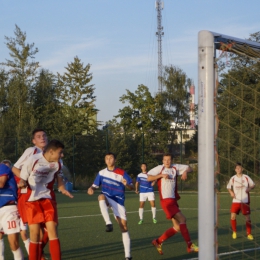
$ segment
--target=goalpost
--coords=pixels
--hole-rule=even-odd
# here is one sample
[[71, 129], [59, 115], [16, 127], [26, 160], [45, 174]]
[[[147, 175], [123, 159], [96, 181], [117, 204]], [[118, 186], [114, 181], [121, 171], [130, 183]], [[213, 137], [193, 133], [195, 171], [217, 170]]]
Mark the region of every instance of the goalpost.
[[[232, 95], [232, 84], [224, 91], [230, 91], [229, 96], [226, 100], [236, 99], [236, 105], [240, 102], [245, 102], [239, 108], [239, 112], [232, 112], [231, 106], [224, 104], [223, 111], [229, 110], [230, 116], [226, 119], [219, 119], [217, 113], [217, 106], [221, 108], [221, 104], [217, 104], [218, 88], [218, 76], [217, 50], [227, 53], [232, 53], [235, 55], [243, 55], [240, 57], [253, 58], [255, 59], [252, 64], [258, 63], [260, 59], [260, 43], [241, 39], [221, 34], [208, 31], [200, 31], [198, 35], [198, 85], [199, 89], [198, 94], [198, 160], [199, 164], [198, 169], [199, 179], [198, 183], [199, 215], [199, 224], [198, 228], [199, 244], [199, 260], [209, 260], [218, 259], [218, 221], [217, 202], [218, 182], [217, 177], [221, 171], [225, 171], [222, 176], [225, 182], [232, 173], [232, 168], [236, 160], [248, 162], [248, 169], [245, 170], [257, 178], [257, 174], [253, 171], [259, 171], [260, 151], [260, 122], [256, 122], [260, 116], [260, 107], [257, 103], [260, 99], [260, 90], [258, 87], [246, 86], [243, 81], [237, 83], [243, 89], [236, 95]], [[225, 137], [221, 142], [228, 148], [220, 160], [220, 165], [223, 161], [223, 166], [220, 171], [218, 156], [218, 135], [219, 123], [221, 123], [225, 132]], [[253, 106], [251, 107], [257, 111], [252, 115], [252, 122], [246, 119], [249, 122], [243, 123], [243, 115], [245, 108], [250, 110], [251, 101], [246, 101], [245, 91], [251, 95]], [[239, 131], [238, 135], [238, 147], [232, 143], [232, 131]], [[243, 152], [243, 145], [249, 143], [253, 147], [252, 154]], [[230, 113], [235, 113], [238, 118], [237, 121], [242, 125], [233, 125], [230, 119], [233, 115]], [[243, 126], [247, 123], [252, 128], [245, 130]], [[259, 138], [256, 136], [259, 130]], [[232, 157], [233, 152], [236, 156]], [[249, 137], [250, 134], [255, 136]], [[250, 164], [253, 165], [251, 170]], [[256, 88], [258, 92], [254, 92]], [[224, 165], [227, 168], [223, 169]], [[255, 73], [254, 69], [251, 70]], [[245, 90], [250, 87], [251, 89]]]

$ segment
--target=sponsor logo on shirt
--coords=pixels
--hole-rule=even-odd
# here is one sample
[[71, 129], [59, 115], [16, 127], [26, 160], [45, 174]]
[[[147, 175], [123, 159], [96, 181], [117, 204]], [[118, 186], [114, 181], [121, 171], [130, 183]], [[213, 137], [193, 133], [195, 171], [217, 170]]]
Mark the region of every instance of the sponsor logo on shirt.
[[111, 180], [104, 179], [103, 182], [117, 186], [120, 186], [118, 183]]

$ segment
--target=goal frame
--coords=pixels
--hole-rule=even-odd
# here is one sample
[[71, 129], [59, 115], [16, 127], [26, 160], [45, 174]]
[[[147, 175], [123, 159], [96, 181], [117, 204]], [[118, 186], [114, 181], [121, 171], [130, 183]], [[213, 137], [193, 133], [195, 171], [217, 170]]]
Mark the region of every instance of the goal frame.
[[215, 74], [216, 50], [220, 49], [222, 43], [239, 45], [241, 46], [246, 45], [257, 51], [260, 51], [260, 43], [241, 39], [226, 35], [205, 30], [203, 30], [198, 33], [198, 163], [198, 204], [199, 210], [198, 215], [199, 221], [198, 226], [199, 248], [199, 260], [217, 260], [217, 199], [215, 187], [215, 166], [216, 132], [215, 128], [216, 124], [215, 98], [216, 78]]

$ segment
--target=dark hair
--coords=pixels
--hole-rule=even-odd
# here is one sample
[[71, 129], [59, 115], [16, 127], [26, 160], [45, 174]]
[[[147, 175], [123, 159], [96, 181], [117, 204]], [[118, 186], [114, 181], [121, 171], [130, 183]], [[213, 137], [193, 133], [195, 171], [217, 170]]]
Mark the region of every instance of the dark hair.
[[145, 164], [143, 165], [147, 166], [147, 163], [143, 162], [142, 161], [141, 165]]
[[113, 159], [116, 159], [116, 155], [115, 154], [111, 152], [107, 152], [105, 155], [105, 158], [107, 155], [111, 155], [115, 158]]
[[33, 130], [32, 133], [32, 139], [34, 139], [35, 134], [39, 132], [44, 132], [46, 134], [45, 130], [40, 128], [37, 128]]
[[170, 153], [166, 153], [162, 155], [164, 156], [162, 157], [169, 157], [167, 156], [171, 157], [172, 160], [172, 154]]
[[46, 152], [52, 149], [53, 150], [55, 151], [56, 150], [60, 148], [64, 149], [65, 146], [63, 146], [65, 145], [58, 140], [54, 139], [50, 141], [47, 145], [44, 150], [44, 152]]
[[4, 160], [0, 163], [7, 165], [5, 164], [9, 164], [11, 168], [12, 164], [11, 161], [6, 159]]
[[241, 166], [242, 168], [242, 164], [240, 162], [236, 162], [236, 166]]

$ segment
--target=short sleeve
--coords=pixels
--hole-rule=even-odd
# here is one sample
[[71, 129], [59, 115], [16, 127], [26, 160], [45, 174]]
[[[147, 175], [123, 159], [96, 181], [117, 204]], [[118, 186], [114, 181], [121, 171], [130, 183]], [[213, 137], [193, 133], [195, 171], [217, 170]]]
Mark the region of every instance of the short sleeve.
[[150, 170], [147, 174], [152, 176], [156, 176], [156, 175], [160, 174], [161, 170], [162, 172], [163, 166], [164, 165], [159, 165]]

